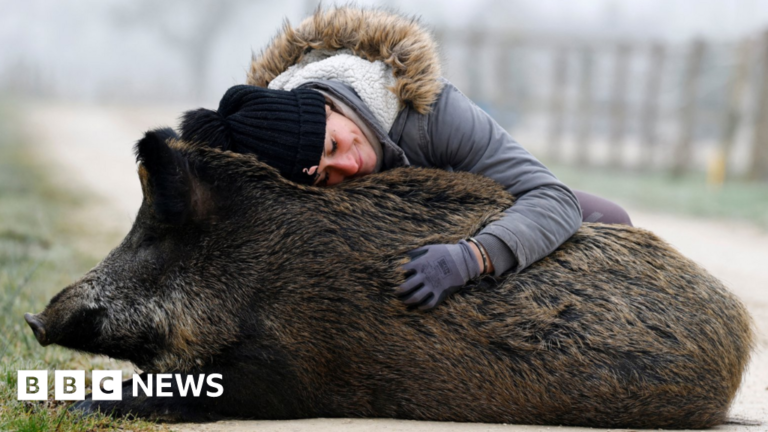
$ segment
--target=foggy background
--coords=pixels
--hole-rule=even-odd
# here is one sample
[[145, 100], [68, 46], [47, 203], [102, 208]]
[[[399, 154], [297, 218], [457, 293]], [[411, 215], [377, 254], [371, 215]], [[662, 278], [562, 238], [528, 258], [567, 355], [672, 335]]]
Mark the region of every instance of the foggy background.
[[[357, 2], [361, 5], [387, 7], [421, 19], [439, 41], [444, 75], [485, 110], [569, 187], [605, 197], [626, 209], [636, 227], [651, 231], [721, 280], [743, 300], [754, 320], [758, 347], [730, 414], [732, 423], [717, 428], [724, 431], [764, 431], [768, 420], [768, 111], [768, 0], [392, 0]], [[0, 356], [9, 371], [41, 368], [131, 370], [131, 366], [52, 347], [41, 349], [22, 318], [25, 311], [40, 311], [55, 292], [77, 280], [115, 247], [131, 228], [143, 199], [133, 147], [148, 129], [176, 125], [181, 112], [199, 107], [216, 108], [227, 87], [244, 82], [253, 52], [258, 53], [288, 20], [295, 26], [317, 6], [317, 0], [0, 0], [0, 310]], [[0, 404], [0, 428], [19, 429], [58, 421], [65, 431], [76, 417], [65, 415], [66, 404]], [[0, 398], [15, 399], [14, 385], [0, 385]], [[348, 419], [328, 420], [328, 428], [347, 427]], [[392, 423], [374, 420], [370, 427], [391, 428]], [[22, 418], [19, 423], [3, 422], [8, 413]]]
[[[287, 19], [295, 25], [317, 6], [318, 1], [300, 0], [269, 1], [209, 0], [178, 1], [86, 0], [56, 1], [34, 0], [19, 1], [1, 0], [0, 5], [0, 87], [16, 95], [103, 102], [214, 102], [229, 86], [243, 82], [252, 51], [259, 52]], [[585, 0], [570, 2], [555, 0], [520, 1], [508, 0], [391, 0], [387, 1], [357, 1], [359, 5], [389, 7], [420, 18], [432, 29], [446, 28], [454, 34], [474, 29], [505, 30], [521, 34], [539, 34], [679, 43], [700, 37], [719, 43], [734, 43], [768, 29], [768, 5], [760, 0]], [[460, 58], [445, 58], [448, 71], [460, 66]]]
[[[768, 120], [767, 38], [768, 4], [759, 0], [587, 0], [575, 1], [441, 0], [357, 1], [359, 5], [391, 8], [420, 18], [439, 38], [445, 76], [513, 133], [524, 146], [544, 160], [580, 166], [603, 166], [669, 171], [678, 174], [691, 170], [708, 173], [717, 183], [732, 175], [755, 180], [768, 179], [768, 133], [759, 126]], [[124, 105], [162, 105], [186, 108], [214, 107], [227, 87], [244, 82], [252, 51], [258, 53], [287, 19], [295, 26], [318, 5], [314, 0], [259, 1], [232, 0], [158, 1], [141, 0], [1, 1], [0, 25], [0, 95], [7, 100], [53, 101], [60, 103]]]

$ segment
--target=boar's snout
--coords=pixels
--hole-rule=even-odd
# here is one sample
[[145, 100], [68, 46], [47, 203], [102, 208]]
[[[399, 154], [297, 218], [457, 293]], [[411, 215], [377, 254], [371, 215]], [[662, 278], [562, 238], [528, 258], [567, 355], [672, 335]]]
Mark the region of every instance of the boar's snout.
[[51, 342], [47, 339], [46, 332], [43, 322], [38, 316], [30, 313], [25, 313], [24, 317], [26, 321], [33, 331], [35, 336], [38, 341], [42, 346], [48, 346]]

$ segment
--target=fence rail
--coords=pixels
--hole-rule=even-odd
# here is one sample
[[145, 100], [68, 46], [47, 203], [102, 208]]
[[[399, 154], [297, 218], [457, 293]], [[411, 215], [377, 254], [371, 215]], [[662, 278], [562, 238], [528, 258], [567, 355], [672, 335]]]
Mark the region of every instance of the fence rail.
[[604, 164], [613, 167], [646, 170], [663, 169], [677, 176], [693, 170], [706, 170], [717, 182], [731, 176], [768, 181], [768, 32], [733, 43], [714, 42], [698, 39], [684, 43], [518, 34], [510, 32], [437, 29], [436, 34], [446, 61], [446, 75], [471, 98], [513, 132], [531, 141], [522, 143], [547, 160], [584, 165]]

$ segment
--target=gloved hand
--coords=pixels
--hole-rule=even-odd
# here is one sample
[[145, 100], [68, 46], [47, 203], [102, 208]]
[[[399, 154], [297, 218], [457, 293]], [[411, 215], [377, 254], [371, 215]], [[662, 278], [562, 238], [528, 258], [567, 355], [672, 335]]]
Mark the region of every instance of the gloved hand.
[[409, 306], [418, 305], [419, 310], [428, 310], [434, 308], [450, 295], [456, 292], [471, 279], [480, 275], [480, 267], [467, 241], [462, 240], [457, 244], [443, 244], [431, 245], [419, 248], [408, 253], [412, 260], [402, 267], [408, 277], [406, 281], [395, 290], [395, 294]]

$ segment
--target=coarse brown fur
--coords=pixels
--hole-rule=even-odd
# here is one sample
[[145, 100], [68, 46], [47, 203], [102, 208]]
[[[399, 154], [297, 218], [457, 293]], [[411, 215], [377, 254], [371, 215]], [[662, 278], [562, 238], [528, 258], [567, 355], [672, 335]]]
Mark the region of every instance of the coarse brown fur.
[[[225, 392], [220, 398], [133, 398], [127, 381], [122, 402], [85, 400], [77, 408], [169, 420], [199, 421], [238, 417], [277, 419], [316, 417], [378, 417], [427, 420], [648, 428], [707, 428], [722, 423], [741, 381], [752, 344], [750, 320], [745, 308], [720, 282], [647, 230], [588, 223], [552, 254], [520, 273], [473, 281], [432, 312], [409, 310], [393, 293], [405, 277], [398, 267], [407, 260], [405, 252], [426, 244], [452, 242], [474, 234], [512, 204], [513, 199], [491, 180], [470, 174], [411, 168], [397, 169], [326, 188], [296, 185], [256, 158], [185, 143], [161, 133], [151, 133], [137, 146], [146, 196], [134, 226], [122, 244], [84, 278], [62, 291], [36, 319], [33, 328], [41, 341], [131, 360], [148, 372], [222, 373]], [[206, 203], [194, 198], [201, 187], [209, 198]]]
[[329, 50], [350, 49], [355, 54], [370, 61], [381, 60], [392, 68], [396, 83], [392, 90], [397, 96], [402, 106], [411, 106], [419, 113], [426, 114], [442, 89], [440, 64], [435, 42], [429, 33], [413, 18], [408, 18], [380, 10], [367, 10], [351, 7], [337, 7], [325, 10], [319, 7], [313, 15], [294, 28], [287, 21], [281, 31], [259, 55], [254, 55], [247, 79], [247, 84], [265, 87], [277, 76], [296, 63], [311, 50]]

